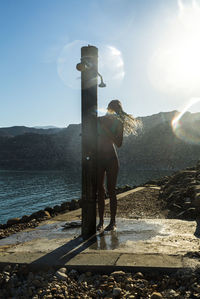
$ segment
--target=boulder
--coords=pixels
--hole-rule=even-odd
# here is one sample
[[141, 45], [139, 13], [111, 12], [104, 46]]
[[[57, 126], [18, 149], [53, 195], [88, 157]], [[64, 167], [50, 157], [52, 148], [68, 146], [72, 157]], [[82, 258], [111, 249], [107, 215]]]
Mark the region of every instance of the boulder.
[[53, 209], [54, 209], [54, 211], [58, 213], [62, 211], [62, 207], [58, 205], [55, 205]]
[[51, 217], [50, 213], [48, 211], [44, 211], [44, 216], [46, 219], [50, 219]]
[[200, 159], [197, 163], [196, 168], [198, 170], [200, 170]]
[[190, 181], [190, 186], [197, 185], [197, 181], [194, 179]]
[[78, 201], [73, 199], [70, 203], [70, 208], [68, 209], [73, 210], [74, 210], [79, 208], [79, 204]]
[[39, 210], [41, 211], [36, 212], [32, 214], [31, 214], [30, 218], [33, 219], [35, 218], [36, 220], [42, 218], [46, 218], [47, 219], [51, 218], [51, 216], [48, 211], [43, 210]]
[[177, 215], [180, 219], [192, 219], [196, 217], [198, 213], [197, 209], [193, 207], [191, 207], [189, 208], [185, 210], [184, 210]]
[[18, 224], [20, 222], [20, 218], [10, 218], [9, 220], [8, 218], [7, 225], [7, 226], [11, 226], [15, 224]]
[[197, 215], [200, 208], [200, 187], [199, 183], [200, 183], [197, 179], [197, 172], [193, 170], [183, 170], [174, 174], [162, 188], [160, 194], [160, 198], [165, 204], [169, 211], [168, 218], [190, 219], [195, 219]]
[[26, 215], [25, 215], [21, 218], [20, 222], [22, 223], [26, 223], [30, 221], [30, 216]]
[[81, 199], [77, 199], [79, 200], [77, 201], [79, 205], [79, 208], [83, 207], [82, 206], [82, 200]]
[[53, 208], [48, 206], [48, 208], [47, 206], [44, 210], [48, 212], [50, 213], [48, 214], [53, 214], [54, 211]]
[[195, 196], [195, 197], [192, 203], [194, 207], [200, 208], [200, 193], [197, 193]]
[[195, 194], [196, 193], [200, 193], [200, 185], [194, 185], [193, 187], [194, 189]]
[[184, 207], [186, 207], [186, 208], [191, 206], [192, 203], [190, 198], [186, 197], [184, 200]]
[[62, 211], [65, 211], [69, 209], [70, 203], [69, 202], [65, 202], [61, 204], [61, 207]]
[[0, 224], [0, 229], [5, 229], [7, 226], [7, 224]]
[[195, 193], [194, 185], [193, 184], [186, 187], [186, 196], [190, 197], [194, 197]]

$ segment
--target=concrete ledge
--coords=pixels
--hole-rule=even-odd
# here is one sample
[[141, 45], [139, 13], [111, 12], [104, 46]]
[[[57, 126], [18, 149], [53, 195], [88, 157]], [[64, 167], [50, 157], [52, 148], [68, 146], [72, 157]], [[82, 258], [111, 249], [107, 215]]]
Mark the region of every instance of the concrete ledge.
[[[65, 266], [69, 269], [76, 269], [80, 271], [86, 271], [107, 273], [118, 270], [148, 272], [152, 271], [170, 273], [182, 269], [200, 267], [200, 259], [196, 258], [188, 258], [186, 254], [189, 252], [194, 253], [199, 251], [200, 240], [198, 223], [194, 221], [186, 221], [171, 219], [143, 219], [139, 220], [118, 218], [118, 227], [116, 232], [109, 232], [99, 233], [84, 242], [80, 235], [80, 227], [66, 229], [62, 228], [66, 221], [80, 220], [81, 216], [81, 209], [59, 215], [42, 223], [34, 229], [23, 231], [4, 239], [0, 240], [0, 269], [6, 265], [15, 263], [25, 265], [33, 270], [41, 269], [57, 268]], [[147, 187], [140, 187], [117, 195], [118, 200], [128, 195], [142, 190]]]
[[75, 268], [83, 271], [95, 269], [93, 271], [113, 271], [117, 269], [123, 269], [127, 271], [135, 271], [139, 269], [143, 272], [153, 268], [157, 271], [174, 271], [178, 269], [200, 267], [200, 259], [196, 258], [192, 258], [199, 249], [200, 240], [198, 234], [196, 237], [197, 225], [195, 221], [186, 221], [171, 219], [140, 219], [142, 220], [118, 218], [118, 228], [116, 232], [104, 232], [96, 234], [84, 242], [80, 235], [80, 227], [65, 229], [63, 227], [64, 222], [59, 221], [55, 222], [46, 223], [34, 229], [16, 234], [4, 239], [0, 240], [0, 267], [8, 263], [28, 264], [30, 268], [49, 268], [53, 267], [58, 268], [64, 266], [71, 268]]

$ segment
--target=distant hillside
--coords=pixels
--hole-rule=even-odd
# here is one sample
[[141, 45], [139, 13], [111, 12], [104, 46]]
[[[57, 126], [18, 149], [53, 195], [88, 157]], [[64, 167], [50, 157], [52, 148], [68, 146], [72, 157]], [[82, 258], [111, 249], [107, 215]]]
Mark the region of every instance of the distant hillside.
[[[171, 121], [178, 112], [179, 111], [173, 111], [169, 112], [159, 112], [161, 113], [150, 115], [152, 116], [139, 117], [137, 118], [141, 120], [143, 124], [142, 133], [143, 133], [155, 127], [161, 125], [159, 124], [166, 123], [164, 122], [170, 123]], [[199, 118], [200, 120], [200, 117]]]
[[53, 170], [66, 169], [76, 167], [80, 165], [80, 157], [81, 153], [80, 142], [80, 125], [70, 125], [66, 128], [61, 130], [55, 134], [45, 134], [33, 133], [25, 133], [25, 134], [12, 137], [4, 136], [0, 136], [0, 169], [25, 170]]
[[58, 129], [58, 130], [61, 128], [57, 128], [59, 127], [48, 125], [50, 126], [34, 126], [34, 128], [39, 129]]
[[10, 137], [14, 137], [20, 135], [26, 134], [27, 133], [44, 134], [54, 134], [63, 129], [59, 128], [55, 128], [57, 127], [52, 128], [46, 127], [48, 128], [35, 127], [17, 126], [12, 126], [14, 127], [10, 127], [0, 128], [0, 136]]
[[[196, 144], [188, 143], [176, 137], [171, 127], [171, 122], [177, 111], [159, 113], [154, 115], [140, 118], [143, 123], [143, 128], [138, 136], [131, 136], [124, 138], [123, 146], [118, 151], [120, 160], [121, 170], [129, 172], [138, 169], [160, 170], [167, 169], [171, 170], [182, 169], [186, 167], [194, 165], [200, 158], [200, 143]], [[61, 129], [58, 132], [43, 134], [49, 130], [42, 130], [42, 133], [29, 132], [22, 135], [14, 135], [14, 137], [4, 136], [0, 136], [0, 169], [16, 169], [46, 170], [67, 169], [80, 171], [81, 149], [81, 125], [69, 125], [67, 128]], [[184, 129], [187, 136], [193, 135], [197, 140], [200, 140], [200, 113], [193, 114], [188, 112], [183, 117]], [[14, 132], [12, 127], [12, 135]]]

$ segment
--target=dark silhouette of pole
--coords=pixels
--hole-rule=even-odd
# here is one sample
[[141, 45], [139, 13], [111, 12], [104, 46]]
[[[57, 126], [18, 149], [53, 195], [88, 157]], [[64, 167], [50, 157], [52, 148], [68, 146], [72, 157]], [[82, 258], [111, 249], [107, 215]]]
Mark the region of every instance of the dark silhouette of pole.
[[93, 46], [87, 46], [81, 48], [81, 63], [77, 65], [77, 69], [81, 70], [81, 84], [82, 106], [82, 235], [84, 239], [89, 237], [96, 233], [96, 210], [97, 188], [97, 99], [98, 67], [98, 49]]

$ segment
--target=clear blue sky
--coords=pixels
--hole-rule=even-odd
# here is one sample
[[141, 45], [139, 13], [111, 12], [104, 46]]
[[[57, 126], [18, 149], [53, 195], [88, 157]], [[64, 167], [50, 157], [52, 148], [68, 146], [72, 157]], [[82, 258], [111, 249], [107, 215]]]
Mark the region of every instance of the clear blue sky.
[[[196, 87], [189, 93], [185, 92], [177, 77], [171, 83], [168, 67], [173, 60], [167, 56], [170, 62], [163, 66], [164, 52], [156, 54], [165, 44], [165, 35], [167, 45], [173, 41], [169, 39], [173, 21], [179, 29], [177, 22], [181, 4], [188, 8], [188, 1], [164, 0], [56, 0], [1, 0], [0, 5], [0, 66], [0, 127], [19, 125], [33, 126], [44, 125], [52, 125], [63, 127], [71, 123], [80, 123], [80, 106], [81, 98], [80, 89], [75, 88], [80, 84], [79, 73], [74, 69], [80, 58], [80, 46], [90, 44], [96, 45], [105, 57], [101, 58], [106, 62], [106, 66], [100, 61], [100, 70], [107, 84], [106, 89], [99, 89], [98, 94], [99, 108], [106, 108], [109, 101], [117, 97], [122, 101], [125, 111], [136, 116], [150, 115], [162, 111], [168, 111], [178, 109], [185, 105], [190, 96], [198, 97], [198, 91]], [[196, 0], [196, 6], [186, 11], [186, 17], [198, 9], [199, 0]], [[114, 74], [117, 69], [119, 77], [114, 78]], [[113, 60], [111, 56], [113, 49], [115, 54]], [[175, 87], [171, 85], [175, 81]], [[161, 61], [158, 66], [157, 60]]]

